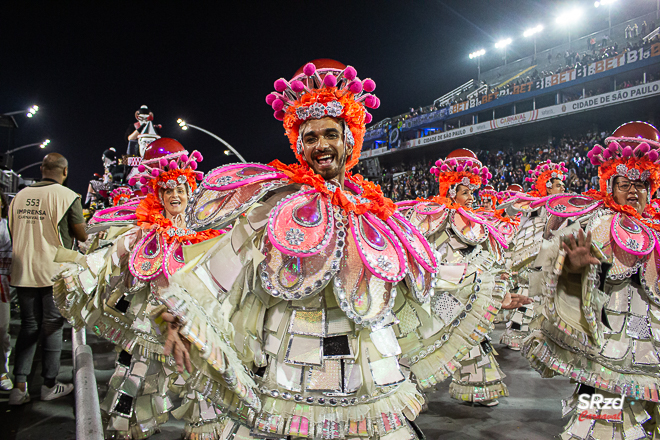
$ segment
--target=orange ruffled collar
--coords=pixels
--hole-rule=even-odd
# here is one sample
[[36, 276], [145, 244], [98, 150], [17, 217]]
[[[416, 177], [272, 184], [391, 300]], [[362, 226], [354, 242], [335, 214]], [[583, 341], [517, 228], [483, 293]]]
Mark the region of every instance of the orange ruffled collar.
[[328, 189], [323, 178], [319, 175], [314, 173], [309, 167], [298, 164], [286, 165], [278, 160], [275, 160], [268, 164], [284, 174], [294, 182], [307, 185], [314, 188], [319, 192], [329, 197], [333, 205], [338, 206], [347, 211], [353, 212], [358, 215], [368, 212], [375, 215], [383, 221], [387, 220], [396, 210], [396, 205], [389, 199], [384, 196], [379, 186], [364, 180], [360, 174], [353, 175], [347, 171], [346, 178], [363, 189], [362, 193], [359, 196], [369, 201], [365, 203], [353, 203], [344, 193], [339, 187], [333, 193]]
[[[645, 225], [657, 231], [660, 231], [660, 224], [654, 224], [649, 217], [639, 214], [633, 207], [626, 205], [621, 205], [615, 202], [611, 194], [608, 194], [598, 191], [592, 189], [582, 194], [584, 195], [603, 202], [606, 207], [618, 213], [624, 213], [636, 219]], [[645, 213], [649, 214], [653, 217], [656, 212], [652, 207], [649, 209], [650, 204], [649, 204]]]
[[173, 222], [169, 219], [165, 218], [163, 214], [164, 208], [158, 199], [153, 193], [149, 193], [138, 205], [136, 209], [137, 225], [142, 229], [146, 231], [150, 231], [155, 228], [168, 244], [170, 244], [175, 241], [184, 242], [192, 244], [198, 243], [223, 234], [225, 231], [211, 229], [182, 236], [174, 235], [173, 237], [168, 234], [168, 230], [174, 227]]

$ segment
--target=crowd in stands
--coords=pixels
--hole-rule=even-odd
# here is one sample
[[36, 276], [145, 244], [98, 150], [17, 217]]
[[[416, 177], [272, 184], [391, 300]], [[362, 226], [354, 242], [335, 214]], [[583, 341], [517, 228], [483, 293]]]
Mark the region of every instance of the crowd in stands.
[[[583, 192], [595, 187], [598, 183], [597, 169], [591, 164], [586, 155], [596, 142], [602, 146], [606, 132], [575, 137], [565, 136], [553, 139], [552, 143], [541, 145], [531, 145], [521, 148], [511, 148], [499, 151], [483, 150], [474, 150], [484, 165], [488, 167], [493, 176], [490, 182], [497, 190], [504, 190], [509, 185], [515, 183], [522, 184], [526, 191], [530, 189], [530, 183], [524, 182], [524, 178], [536, 165], [549, 159], [554, 162], [565, 162], [569, 172], [565, 182], [567, 190], [573, 192]], [[419, 198], [429, 198], [437, 194], [438, 188], [436, 180], [429, 171], [437, 158], [432, 160], [414, 160], [391, 167], [382, 170], [382, 177], [369, 176], [380, 185], [385, 195], [395, 201], [409, 200]], [[364, 164], [360, 163], [355, 171], [367, 176], [368, 174]]]
[[[610, 39], [606, 32], [598, 39], [594, 36], [586, 40], [588, 49], [582, 51], [548, 52], [546, 67], [555, 64], [554, 68], [534, 69], [529, 75], [521, 76], [498, 87], [490, 84], [485, 93], [478, 93], [478, 98], [482, 98], [485, 94], [501, 91], [511, 94], [514, 87], [536, 81], [552, 75], [583, 67], [595, 62], [599, 61], [660, 42], [660, 35], [644, 40], [646, 35], [656, 29], [656, 23], [652, 22], [648, 25], [645, 20], [639, 27], [636, 23], [627, 27], [624, 32], [626, 41], [624, 46], [618, 42]], [[436, 111], [442, 108], [451, 106], [465, 100], [465, 96], [451, 100], [442, 106], [432, 105], [416, 108], [411, 108], [409, 112], [392, 118], [391, 123], [395, 125], [399, 122], [426, 113]], [[617, 90], [641, 84], [642, 79], [634, 81], [626, 81], [617, 85]], [[589, 90], [584, 97], [588, 97], [605, 92], [605, 90]], [[583, 98], [583, 96], [568, 96], [564, 101], [565, 102]], [[532, 59], [532, 63], [538, 65], [540, 60]], [[479, 87], [483, 87], [486, 83], [482, 81]]]

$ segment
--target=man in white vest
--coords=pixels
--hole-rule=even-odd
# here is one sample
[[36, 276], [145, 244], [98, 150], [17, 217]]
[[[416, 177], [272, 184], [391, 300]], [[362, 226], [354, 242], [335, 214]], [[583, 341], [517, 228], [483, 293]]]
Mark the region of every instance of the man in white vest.
[[30, 401], [27, 384], [27, 377], [30, 373], [38, 341], [42, 337], [42, 375], [44, 383], [41, 388], [41, 400], [51, 400], [70, 394], [74, 385], [58, 383], [56, 379], [59, 372], [64, 319], [53, 301], [51, 278], [57, 273], [59, 266], [54, 260], [58, 247], [73, 248], [73, 238], [84, 242], [87, 237], [80, 198], [78, 194], [62, 185], [68, 174], [68, 163], [65, 157], [57, 153], [49, 153], [44, 159], [41, 166], [42, 180], [20, 191], [11, 203], [9, 215], [9, 225], [13, 241], [13, 257], [10, 283], [17, 288], [17, 294], [20, 306], [21, 327], [15, 349], [15, 362], [14, 367], [15, 385], [10, 394], [9, 405], [20, 405]]

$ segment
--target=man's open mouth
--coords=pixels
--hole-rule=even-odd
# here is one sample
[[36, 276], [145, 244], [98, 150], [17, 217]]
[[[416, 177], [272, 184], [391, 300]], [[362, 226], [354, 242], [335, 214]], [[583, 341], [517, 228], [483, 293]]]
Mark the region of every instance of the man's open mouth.
[[329, 154], [324, 154], [316, 156], [314, 160], [319, 166], [319, 168], [325, 168], [331, 166], [332, 163], [334, 159], [334, 155], [327, 153]]

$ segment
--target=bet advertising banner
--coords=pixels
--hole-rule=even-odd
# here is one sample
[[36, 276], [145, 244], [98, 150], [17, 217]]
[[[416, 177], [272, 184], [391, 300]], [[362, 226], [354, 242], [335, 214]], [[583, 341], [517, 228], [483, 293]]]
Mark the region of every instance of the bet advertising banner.
[[[526, 112], [443, 132], [407, 141], [402, 143], [401, 149], [413, 148], [468, 136], [476, 134], [500, 129], [579, 112], [636, 100], [657, 95], [660, 95], [660, 81], [654, 82], [573, 101]], [[363, 151], [361, 155], [361, 159], [383, 154], [392, 151], [385, 148]]]
[[539, 80], [499, 90], [481, 97], [468, 100], [453, 105], [448, 108], [448, 113], [453, 114], [461, 112], [495, 100], [499, 97], [511, 95], [515, 95], [546, 88], [554, 86], [607, 71], [651, 57], [655, 57], [660, 55], [660, 43], [654, 43], [653, 45], [633, 51], [629, 51], [625, 53], [599, 61], [590, 64], [579, 68], [548, 76]]

